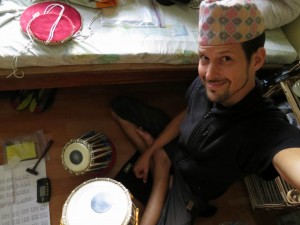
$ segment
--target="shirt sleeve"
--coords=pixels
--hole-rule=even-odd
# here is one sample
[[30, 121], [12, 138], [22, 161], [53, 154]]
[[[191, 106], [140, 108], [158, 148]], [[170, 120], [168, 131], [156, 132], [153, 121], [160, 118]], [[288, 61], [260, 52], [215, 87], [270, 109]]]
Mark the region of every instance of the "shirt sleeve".
[[250, 130], [246, 139], [248, 143], [247, 147], [240, 154], [240, 159], [243, 159], [240, 162], [244, 170], [248, 173], [255, 173], [259, 175], [265, 179], [271, 179], [275, 178], [278, 174], [273, 166], [272, 161], [273, 158], [278, 152], [288, 148], [300, 147], [300, 130], [296, 127], [290, 124], [284, 120], [271, 120], [266, 119], [262, 121], [257, 121], [256, 129]]

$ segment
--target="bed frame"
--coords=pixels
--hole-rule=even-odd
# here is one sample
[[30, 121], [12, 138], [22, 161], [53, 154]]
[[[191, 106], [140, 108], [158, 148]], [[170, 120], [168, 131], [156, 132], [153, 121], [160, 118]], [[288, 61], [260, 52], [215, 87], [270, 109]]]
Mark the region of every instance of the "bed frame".
[[33, 67], [19, 68], [18, 72], [24, 72], [23, 78], [9, 77], [6, 76], [12, 72], [11, 70], [0, 70], [0, 90], [14, 90], [29, 89], [52, 88], [67, 87], [91, 85], [105, 84], [151, 82], [178, 81], [190, 80], [197, 76], [197, 65], [178, 65], [156, 64], [120, 64], [116, 65], [108, 64], [100, 65], [84, 65], [45, 67]]

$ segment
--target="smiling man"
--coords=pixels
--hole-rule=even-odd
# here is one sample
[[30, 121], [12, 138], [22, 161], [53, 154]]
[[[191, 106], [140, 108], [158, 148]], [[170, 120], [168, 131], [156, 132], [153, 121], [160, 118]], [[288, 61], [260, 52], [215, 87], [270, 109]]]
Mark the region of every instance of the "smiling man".
[[219, 103], [225, 106], [231, 106], [238, 102], [248, 94], [255, 86], [255, 69], [261, 66], [264, 61], [265, 52], [262, 47], [257, 54], [257, 64], [254, 68], [253, 65], [248, 65], [242, 46], [239, 44], [234, 44], [232, 45], [210, 46], [199, 46], [199, 53], [200, 57], [199, 66], [199, 75], [202, 82], [205, 87], [207, 96], [211, 101]]
[[263, 18], [256, 6], [247, 0], [203, 0], [200, 5], [199, 28], [199, 64], [198, 68], [199, 76], [195, 79], [186, 92], [187, 108], [174, 118], [170, 119], [162, 112], [135, 99], [122, 97], [115, 99], [112, 103], [112, 114], [114, 118], [137, 148], [142, 152], [134, 167], [134, 172], [137, 177], [147, 182], [149, 170], [153, 178], [153, 186], [141, 224], [177, 225], [192, 224], [196, 216], [210, 216], [216, 212], [216, 208], [210, 205], [209, 201], [219, 197], [235, 182], [242, 179], [247, 175], [255, 173], [265, 179], [271, 179], [280, 175], [296, 188], [300, 189], [300, 131], [289, 123], [285, 115], [280, 110], [276, 108], [271, 100], [264, 97], [255, 73], [264, 65], [266, 55], [264, 45], [265, 38]]

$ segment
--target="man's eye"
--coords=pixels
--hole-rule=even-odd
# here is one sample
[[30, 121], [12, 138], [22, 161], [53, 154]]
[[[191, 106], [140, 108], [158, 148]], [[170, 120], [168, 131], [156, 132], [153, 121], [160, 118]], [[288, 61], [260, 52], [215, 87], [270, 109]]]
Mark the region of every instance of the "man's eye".
[[223, 58], [222, 56], [222, 61], [227, 62], [227, 61], [231, 61], [232, 60], [231, 57], [225, 56]]
[[204, 56], [205, 55], [200, 55], [200, 60], [205, 61], [203, 60], [208, 61], [209, 60], [208, 57]]

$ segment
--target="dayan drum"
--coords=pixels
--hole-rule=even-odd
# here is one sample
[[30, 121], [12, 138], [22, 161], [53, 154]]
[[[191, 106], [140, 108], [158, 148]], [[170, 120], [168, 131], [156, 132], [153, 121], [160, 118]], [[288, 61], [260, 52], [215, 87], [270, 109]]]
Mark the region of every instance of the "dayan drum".
[[112, 144], [108, 138], [103, 134], [92, 131], [87, 133], [76, 139], [70, 140], [64, 147], [61, 155], [62, 163], [66, 169], [72, 174], [79, 175], [84, 174], [91, 171], [96, 172], [105, 172], [113, 166], [115, 159], [115, 150]]
[[129, 191], [121, 183], [109, 178], [95, 178], [83, 183], [73, 190], [67, 199], [63, 207], [61, 221], [61, 225], [130, 225], [138, 225], [139, 210], [132, 201], [132, 197]]

